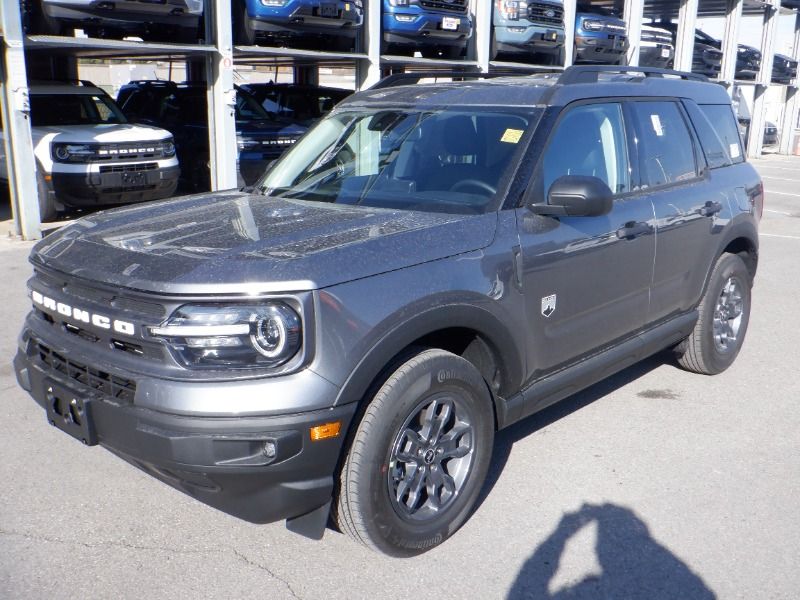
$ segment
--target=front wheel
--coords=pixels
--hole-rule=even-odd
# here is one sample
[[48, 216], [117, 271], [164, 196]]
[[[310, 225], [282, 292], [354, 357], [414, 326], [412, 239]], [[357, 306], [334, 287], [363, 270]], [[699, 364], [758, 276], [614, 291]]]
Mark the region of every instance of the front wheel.
[[741, 349], [748, 326], [751, 302], [751, 279], [744, 262], [737, 254], [723, 254], [718, 260], [713, 270], [705, 293], [698, 308], [699, 318], [692, 333], [676, 347], [677, 359], [680, 365], [687, 370], [703, 374], [717, 374], [727, 369], [733, 362]]
[[236, 45], [253, 46], [256, 42], [256, 31], [248, 14], [245, 0], [239, 0], [231, 3], [232, 9], [234, 12], [233, 17], [234, 41]]
[[369, 404], [356, 432], [341, 472], [337, 506], [337, 520], [341, 529], [357, 541], [391, 556], [406, 557], [420, 554], [442, 543], [463, 524], [474, 506], [487, 472], [491, 456], [494, 431], [494, 422], [490, 394], [481, 374], [465, 359], [442, 350], [424, 350], [404, 363], [384, 382]]

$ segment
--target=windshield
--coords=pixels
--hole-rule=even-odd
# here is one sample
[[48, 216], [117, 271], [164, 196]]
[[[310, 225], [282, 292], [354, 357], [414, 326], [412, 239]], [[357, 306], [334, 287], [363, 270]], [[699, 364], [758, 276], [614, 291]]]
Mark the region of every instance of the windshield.
[[274, 114], [269, 113], [255, 98], [248, 93], [238, 89], [236, 99], [236, 119], [242, 121], [262, 120], [269, 119], [274, 119]]
[[98, 124], [106, 124], [127, 123], [127, 119], [111, 99], [103, 95], [81, 94], [34, 94], [30, 96], [31, 122], [33, 126], [93, 125]]
[[510, 167], [524, 133], [534, 124], [538, 111], [520, 112], [470, 109], [457, 110], [432, 110], [393, 109], [364, 112], [344, 112], [328, 116], [298, 142], [268, 173], [262, 184], [263, 193], [277, 197], [414, 210], [461, 213], [480, 213], [487, 209], [504, 174]]

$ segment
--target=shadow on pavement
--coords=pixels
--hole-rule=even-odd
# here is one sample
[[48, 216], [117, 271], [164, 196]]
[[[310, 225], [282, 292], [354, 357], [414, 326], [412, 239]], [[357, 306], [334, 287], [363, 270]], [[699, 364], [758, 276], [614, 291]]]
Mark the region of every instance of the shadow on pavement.
[[[614, 504], [593, 505], [585, 504], [579, 511], [565, 514], [554, 531], [540, 544], [522, 567], [507, 596], [507, 600], [537, 599], [567, 600], [624, 599], [673, 600], [711, 600], [716, 596], [687, 565], [652, 538], [645, 523], [631, 510]], [[601, 573], [588, 575], [581, 580], [552, 591], [550, 583], [556, 575], [567, 542], [582, 529], [592, 523], [597, 524], [597, 540], [595, 550]]]

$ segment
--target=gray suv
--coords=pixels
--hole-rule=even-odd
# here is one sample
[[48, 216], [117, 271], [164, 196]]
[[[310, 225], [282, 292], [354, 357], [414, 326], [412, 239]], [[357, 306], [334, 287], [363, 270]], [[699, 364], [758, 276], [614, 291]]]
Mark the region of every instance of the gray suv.
[[50, 235], [32, 250], [31, 311], [24, 324], [14, 365], [18, 381], [44, 409], [51, 424], [89, 445], [99, 444], [159, 479], [216, 508], [258, 524], [286, 518], [290, 530], [320, 538], [330, 517], [352, 538], [391, 556], [414, 556], [439, 544], [455, 532], [472, 511], [488, 470], [495, 432], [658, 351], [671, 348], [682, 366], [697, 373], [718, 374], [734, 362], [747, 332], [763, 199], [761, 180], [744, 156], [726, 90], [695, 75], [631, 67], [572, 67], [561, 73], [418, 85], [397, 76], [344, 101], [289, 150], [251, 190], [213, 193], [94, 214]]

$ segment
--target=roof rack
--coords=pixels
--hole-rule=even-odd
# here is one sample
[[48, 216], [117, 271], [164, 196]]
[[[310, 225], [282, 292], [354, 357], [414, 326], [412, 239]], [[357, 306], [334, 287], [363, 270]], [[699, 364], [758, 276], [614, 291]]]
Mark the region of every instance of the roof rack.
[[418, 71], [399, 73], [389, 75], [383, 78], [371, 87], [372, 90], [393, 87], [417, 82], [422, 79], [429, 78], [435, 79], [440, 78], [463, 79], [486, 79], [512, 75], [516, 73], [502, 71], [489, 73], [477, 72], [468, 72], [460, 70], [432, 70], [428, 71]]
[[676, 77], [687, 80], [707, 82], [708, 78], [704, 75], [661, 68], [605, 65], [582, 65], [568, 67], [559, 78], [557, 83], [564, 85], [584, 83], [594, 83], [598, 82], [600, 74], [607, 73], [623, 74], [628, 73], [641, 73], [646, 78]]

